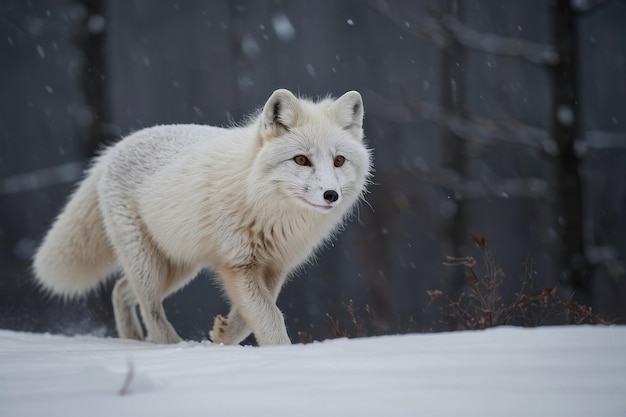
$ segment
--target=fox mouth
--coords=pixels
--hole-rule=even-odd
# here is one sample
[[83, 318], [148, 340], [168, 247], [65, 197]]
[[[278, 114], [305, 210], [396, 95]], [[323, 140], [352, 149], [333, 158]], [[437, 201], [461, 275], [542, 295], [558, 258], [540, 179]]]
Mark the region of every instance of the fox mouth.
[[324, 212], [327, 212], [331, 210], [335, 206], [327, 204], [325, 205], [316, 204], [312, 203], [303, 197], [299, 197], [299, 199], [308, 205]]
[[322, 205], [310, 204], [314, 207], [325, 210], [329, 210], [333, 208], [333, 206], [329, 205]]

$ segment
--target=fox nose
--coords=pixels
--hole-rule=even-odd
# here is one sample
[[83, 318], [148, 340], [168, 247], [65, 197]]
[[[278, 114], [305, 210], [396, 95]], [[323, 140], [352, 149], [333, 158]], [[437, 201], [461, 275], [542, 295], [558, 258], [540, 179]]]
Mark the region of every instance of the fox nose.
[[339, 196], [337, 192], [333, 190], [328, 190], [324, 192], [323, 196], [326, 201], [330, 203], [332, 203], [338, 200]]

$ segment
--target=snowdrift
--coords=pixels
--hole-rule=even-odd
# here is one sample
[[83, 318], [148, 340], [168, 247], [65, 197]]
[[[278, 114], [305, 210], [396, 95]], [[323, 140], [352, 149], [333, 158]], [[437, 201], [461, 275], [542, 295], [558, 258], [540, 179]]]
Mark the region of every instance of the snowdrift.
[[0, 330], [0, 416], [82, 416], [316, 416], [525, 416], [611, 416], [626, 416], [626, 326], [597, 327], [580, 326], [527, 329], [505, 327], [484, 331], [378, 337], [351, 340], [341, 339], [310, 344], [279, 347], [226, 347], [209, 343], [185, 342], [171, 346], [116, 339], [106, 339], [89, 336], [69, 337]]

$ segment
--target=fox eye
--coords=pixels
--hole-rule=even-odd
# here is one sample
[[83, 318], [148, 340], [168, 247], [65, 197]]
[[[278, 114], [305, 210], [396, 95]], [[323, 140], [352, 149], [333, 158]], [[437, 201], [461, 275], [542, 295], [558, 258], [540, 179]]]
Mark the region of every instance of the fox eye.
[[345, 162], [345, 157], [339, 155], [334, 158], [334, 166], [337, 167], [342, 167]]
[[311, 163], [307, 157], [303, 155], [298, 155], [293, 158], [293, 159], [295, 163], [301, 166], [311, 166]]

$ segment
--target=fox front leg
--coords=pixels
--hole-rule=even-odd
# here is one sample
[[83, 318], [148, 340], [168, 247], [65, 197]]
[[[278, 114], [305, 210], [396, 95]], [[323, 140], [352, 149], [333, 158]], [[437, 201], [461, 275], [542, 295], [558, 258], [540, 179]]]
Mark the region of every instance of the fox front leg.
[[259, 345], [280, 345], [291, 344], [286, 329], [282, 313], [276, 305], [274, 293], [268, 289], [261, 279], [261, 275], [251, 267], [228, 268], [222, 271], [226, 291], [234, 307], [238, 310], [242, 317], [254, 333]]
[[218, 315], [215, 317], [213, 329], [209, 333], [212, 343], [221, 343], [225, 345], [234, 345], [238, 344], [246, 338], [252, 331], [245, 320], [242, 316], [237, 308], [233, 306], [230, 311], [227, 317], [223, 317], [222, 315]]

